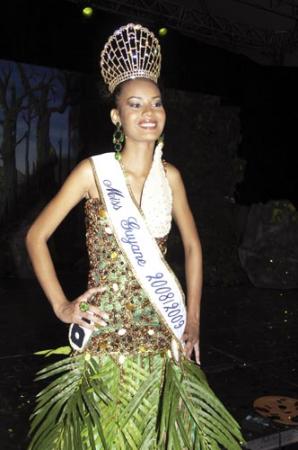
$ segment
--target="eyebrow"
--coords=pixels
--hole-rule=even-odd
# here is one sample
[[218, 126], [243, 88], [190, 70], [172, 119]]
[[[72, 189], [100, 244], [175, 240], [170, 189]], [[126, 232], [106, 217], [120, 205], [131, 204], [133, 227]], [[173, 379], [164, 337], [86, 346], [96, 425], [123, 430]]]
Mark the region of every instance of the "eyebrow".
[[[144, 98], [142, 97], [136, 96], [132, 96], [127, 99], [130, 100], [130, 99], [134, 98], [142, 100]], [[150, 97], [153, 99], [157, 98], [161, 98], [160, 94], [159, 96]]]

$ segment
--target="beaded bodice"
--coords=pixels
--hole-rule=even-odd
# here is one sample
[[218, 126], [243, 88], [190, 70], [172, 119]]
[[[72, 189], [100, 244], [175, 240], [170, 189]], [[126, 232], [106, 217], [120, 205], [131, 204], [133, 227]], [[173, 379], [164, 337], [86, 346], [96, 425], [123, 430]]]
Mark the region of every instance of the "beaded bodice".
[[[144, 352], [153, 353], [168, 350], [171, 339], [171, 333], [155, 311], [145, 293], [139, 284], [126, 259], [119, 247], [115, 237], [106, 211], [100, 199], [90, 199], [85, 202], [86, 225], [86, 240], [90, 266], [88, 287], [102, 286], [106, 288], [104, 292], [93, 297], [91, 302], [109, 314], [108, 326], [99, 328], [94, 332], [87, 349], [93, 353], [102, 353], [102, 352], [127, 354]], [[156, 240], [163, 253], [165, 253], [167, 236]]]

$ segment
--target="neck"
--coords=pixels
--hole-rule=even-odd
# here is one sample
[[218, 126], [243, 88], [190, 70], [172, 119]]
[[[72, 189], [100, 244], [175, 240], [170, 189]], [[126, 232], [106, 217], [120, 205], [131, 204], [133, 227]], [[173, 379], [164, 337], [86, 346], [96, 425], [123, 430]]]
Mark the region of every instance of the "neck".
[[122, 161], [124, 165], [127, 170], [136, 174], [147, 174], [150, 169], [152, 162], [155, 145], [154, 142], [143, 143], [145, 142], [135, 143], [137, 142], [132, 143], [126, 142], [124, 149], [122, 151]]

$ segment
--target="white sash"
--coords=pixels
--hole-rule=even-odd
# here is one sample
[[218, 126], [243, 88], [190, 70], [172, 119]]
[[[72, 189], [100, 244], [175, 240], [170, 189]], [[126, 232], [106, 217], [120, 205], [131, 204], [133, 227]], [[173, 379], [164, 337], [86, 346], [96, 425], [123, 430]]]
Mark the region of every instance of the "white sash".
[[[107, 153], [92, 157], [99, 189], [106, 207], [111, 224], [118, 243], [133, 270], [138, 281], [148, 296], [152, 304], [179, 342], [184, 332], [186, 320], [186, 313], [184, 303], [184, 295], [180, 285], [174, 274], [167, 264], [155, 240], [149, 231], [142, 213], [133, 200], [130, 193], [120, 164], [115, 158], [114, 153]], [[156, 198], [158, 202], [158, 192]]]

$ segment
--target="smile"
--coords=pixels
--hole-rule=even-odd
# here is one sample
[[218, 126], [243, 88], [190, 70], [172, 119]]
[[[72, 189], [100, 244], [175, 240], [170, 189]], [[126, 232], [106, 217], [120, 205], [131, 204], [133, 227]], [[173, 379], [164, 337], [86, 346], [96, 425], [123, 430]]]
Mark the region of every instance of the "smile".
[[156, 128], [157, 124], [156, 122], [143, 122], [139, 123], [139, 126], [145, 129], [152, 129]]

